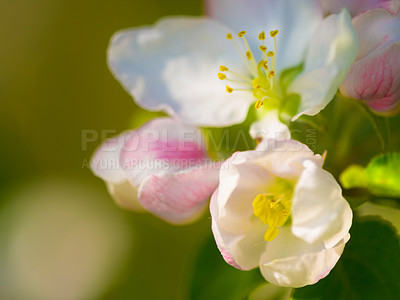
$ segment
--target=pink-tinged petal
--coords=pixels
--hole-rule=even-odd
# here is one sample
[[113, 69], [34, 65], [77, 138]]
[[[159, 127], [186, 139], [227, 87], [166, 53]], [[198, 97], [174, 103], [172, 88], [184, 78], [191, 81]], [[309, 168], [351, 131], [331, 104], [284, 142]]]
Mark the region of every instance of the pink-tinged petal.
[[228, 263], [241, 269], [249, 270], [258, 266], [260, 255], [264, 252], [266, 243], [263, 238], [268, 226], [262, 223], [260, 219], [254, 216], [254, 211], [252, 205], [253, 200], [258, 194], [265, 193], [274, 181], [275, 176], [289, 179], [293, 179], [301, 173], [303, 159], [310, 159], [323, 164], [319, 156], [315, 157], [312, 151], [298, 142], [287, 140], [274, 143], [270, 140], [264, 140], [255, 151], [239, 152], [232, 155], [221, 167], [219, 189], [213, 195], [210, 205], [210, 210], [212, 218], [212, 229], [219, 248]]
[[395, 14], [392, 14], [391, 12], [384, 9], [373, 9], [365, 12], [354, 18], [352, 22], [359, 41], [359, 49], [356, 59], [357, 61], [369, 55], [378, 48], [383, 48], [392, 44], [392, 43], [400, 41], [400, 5], [399, 8]]
[[114, 75], [140, 106], [148, 110], [154, 111], [161, 110], [187, 123], [196, 125], [222, 127], [240, 123], [246, 118], [249, 106], [254, 100], [252, 93], [245, 91], [236, 91], [231, 94], [227, 93], [225, 87], [227, 83], [218, 79], [219, 65], [226, 65], [231, 69], [244, 75], [249, 74], [239, 54], [231, 41], [225, 38], [230, 29], [218, 21], [202, 17], [169, 17], [161, 20], [153, 26], [126, 30], [115, 34], [112, 39], [108, 51], [108, 58], [109, 66]]
[[327, 248], [331, 248], [344, 238], [348, 233], [352, 223], [352, 211], [347, 201], [343, 198], [341, 188], [332, 175], [328, 172], [322, 169], [321, 166], [311, 161], [304, 161], [304, 170], [298, 180], [293, 194], [292, 203], [292, 225], [291, 230], [294, 235], [311, 244], [321, 240]]
[[282, 227], [279, 234], [276, 239], [268, 243], [267, 248], [260, 260], [260, 270], [265, 279], [271, 283], [279, 286], [298, 287], [314, 284], [328, 275], [339, 259], [349, 238], [349, 234], [335, 246], [331, 248], [325, 248], [323, 243], [310, 244], [294, 236], [290, 231], [290, 227]]
[[348, 97], [364, 100], [367, 105], [374, 110], [380, 112], [385, 112], [396, 111], [400, 96], [400, 42], [373, 52], [369, 55], [355, 62], [340, 89], [341, 93]]
[[220, 162], [214, 162], [197, 168], [193, 168], [177, 173], [163, 173], [147, 176], [143, 181], [139, 188], [139, 194], [138, 199], [145, 209], [164, 220], [173, 224], [186, 224], [195, 220], [201, 216], [207, 206], [209, 197], [217, 187], [218, 183], [218, 177]]
[[120, 162], [121, 149], [134, 133], [134, 131], [128, 131], [116, 137], [106, 140], [96, 151], [91, 160], [90, 165], [91, 169], [95, 175], [101, 178], [106, 181], [114, 183], [120, 183], [126, 180], [126, 175], [121, 167]]
[[[266, 225], [262, 224], [259, 219], [254, 219], [254, 225], [240, 234], [221, 224], [220, 219], [221, 207], [218, 202], [218, 190], [216, 190], [211, 198], [210, 207], [210, 211], [212, 219], [212, 230], [217, 246], [226, 262], [236, 268], [243, 270], [249, 270], [257, 267], [258, 265], [260, 256], [265, 250], [266, 243], [263, 237], [266, 230]], [[243, 223], [243, 221], [240, 217], [236, 220], [239, 225]], [[242, 224], [247, 228], [246, 224]]]
[[[276, 66], [278, 71], [280, 70], [299, 65], [302, 61], [304, 57], [306, 48], [310, 38], [322, 19], [322, 11], [318, 2], [313, 0], [208, 0], [206, 3], [206, 10], [208, 15], [219, 20], [233, 29], [237, 32], [244, 30], [247, 31], [246, 37], [253, 51], [257, 55], [261, 54], [257, 50], [260, 43], [257, 37], [262, 30], [268, 33], [272, 30], [278, 29], [277, 44], [278, 49]], [[266, 46], [270, 49], [274, 48], [272, 39], [268, 37], [266, 40]]]
[[138, 190], [127, 181], [119, 183], [106, 182], [107, 188], [110, 194], [113, 198], [115, 200], [116, 204], [123, 208], [133, 211], [140, 212], [144, 211], [144, 209], [138, 201]]
[[384, 8], [388, 10], [395, 11], [399, 4], [399, 1], [395, 0], [396, 1], [388, 0], [334, 0], [336, 1], [328, 0], [320, 0], [323, 10], [326, 14], [336, 14], [340, 12], [344, 7], [348, 9], [352, 16], [355, 16], [364, 11], [369, 9], [378, 8]]
[[130, 135], [130, 139], [125, 143], [121, 150], [120, 163], [126, 174], [127, 178], [137, 186], [141, 183], [144, 178], [149, 175], [161, 172], [175, 172], [182, 169], [203, 165], [208, 160], [208, 156], [202, 134], [200, 130], [194, 127], [190, 126], [169, 118], [158, 118], [149, 122]]

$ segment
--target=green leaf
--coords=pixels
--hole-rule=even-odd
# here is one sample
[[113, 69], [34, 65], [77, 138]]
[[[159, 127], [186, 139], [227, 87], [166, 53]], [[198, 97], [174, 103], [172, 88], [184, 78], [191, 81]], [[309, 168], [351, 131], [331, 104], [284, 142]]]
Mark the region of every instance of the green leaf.
[[378, 299], [393, 300], [398, 299], [400, 292], [400, 244], [396, 231], [391, 224], [376, 217], [366, 217], [362, 218], [356, 218], [350, 232], [351, 238], [346, 246], [343, 254], [336, 266], [327, 277], [319, 281], [317, 284], [298, 289], [295, 289], [291, 299], [296, 300], [307, 300], [305, 299], [322, 300], [373, 300]]
[[400, 153], [392, 153], [388, 154], [383, 154], [376, 157], [367, 165], [366, 171], [368, 178], [368, 188], [373, 194], [381, 196], [396, 197], [400, 197]]
[[368, 178], [366, 173], [366, 169], [362, 166], [356, 165], [351, 165], [346, 169], [342, 172], [339, 179], [343, 187], [347, 189], [356, 188], [367, 188], [368, 184]]
[[371, 194], [383, 197], [400, 197], [400, 153], [389, 153], [387, 154], [381, 154], [373, 158], [369, 163], [366, 168], [356, 165], [352, 165], [343, 171], [339, 178], [342, 185], [345, 189], [358, 188], [367, 188]]
[[214, 241], [213, 237], [210, 237], [201, 249], [195, 265], [190, 284], [189, 299], [193, 300], [200, 299], [213, 300], [211, 299], [238, 300], [248, 299], [250, 293], [257, 287], [266, 281], [261, 275], [259, 269], [248, 271], [241, 271], [231, 266], [224, 261]]

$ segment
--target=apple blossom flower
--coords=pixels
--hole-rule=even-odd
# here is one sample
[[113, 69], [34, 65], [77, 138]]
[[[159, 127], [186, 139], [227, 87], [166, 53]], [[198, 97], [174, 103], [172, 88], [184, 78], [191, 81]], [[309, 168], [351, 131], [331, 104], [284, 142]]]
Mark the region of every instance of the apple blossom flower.
[[314, 115], [324, 108], [334, 96], [355, 57], [357, 50], [357, 42], [348, 12], [344, 11], [338, 15], [332, 15], [323, 20], [322, 10], [317, 0], [284, 0], [280, 1], [266, 0], [211, 0], [207, 2], [208, 17], [174, 17], [164, 18], [153, 26], [148, 26], [121, 31], [113, 36], [108, 51], [108, 60], [111, 71], [141, 107], [152, 111], [161, 110], [187, 123], [202, 126], [222, 127], [240, 123], [245, 119], [250, 105], [255, 104], [259, 109], [263, 104], [264, 112], [280, 110], [290, 94], [297, 94], [301, 97], [298, 109], [289, 116], [295, 119], [303, 114]]
[[345, 7], [349, 11], [352, 16], [355, 16], [364, 11], [369, 9], [381, 7], [381, 8], [390, 7], [392, 0], [334, 0], [336, 1], [328, 0], [319, 0], [323, 9], [326, 14], [333, 14], [338, 13]]
[[351, 98], [363, 100], [370, 108], [379, 113], [384, 114], [393, 114], [399, 112], [400, 85], [400, 1], [391, 1], [386, 7], [386, 9], [382, 8], [371, 9], [353, 18], [353, 25], [356, 31], [360, 45], [356, 60], [352, 66], [346, 78], [340, 88], [340, 92], [344, 95]]
[[118, 204], [127, 209], [134, 211], [146, 210], [170, 223], [181, 224], [193, 221], [204, 212], [211, 194], [215, 189], [218, 183], [219, 162], [210, 162], [201, 132], [193, 127], [168, 118], [159, 118], [151, 121], [136, 130], [126, 132], [103, 143], [94, 155], [91, 161], [91, 168], [95, 175], [101, 178], [106, 182], [108, 190]]
[[320, 155], [316, 155], [306, 146], [294, 140], [265, 140], [253, 151], [237, 152], [224, 162], [220, 171], [220, 183], [211, 200], [210, 207], [213, 233], [218, 247], [226, 262], [239, 269], [247, 270], [259, 267], [264, 278], [271, 283], [279, 286], [299, 287], [315, 283], [326, 276], [338, 261], [349, 238], [349, 231], [352, 221], [352, 210], [342, 195], [340, 186], [329, 172], [322, 169], [323, 160]]

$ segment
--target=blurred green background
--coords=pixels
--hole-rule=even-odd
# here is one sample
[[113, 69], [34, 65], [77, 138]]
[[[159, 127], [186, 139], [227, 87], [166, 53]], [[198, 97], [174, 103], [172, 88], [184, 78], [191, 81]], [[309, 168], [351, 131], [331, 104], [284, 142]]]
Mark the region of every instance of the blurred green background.
[[[145, 121], [153, 116], [137, 107], [132, 99], [112, 76], [106, 65], [106, 51], [110, 37], [117, 30], [153, 23], [161, 17], [168, 15], [200, 15], [203, 11], [202, 1], [164, 0], [69, 1], [65, 0], [0, 0], [0, 114], [0, 127], [2, 135], [0, 154], [0, 299], [32, 300], [97, 299], [191, 299], [189, 288], [196, 264], [200, 267], [194, 277], [199, 299], [207, 293], [208, 286], [201, 286], [205, 277], [216, 278], [215, 285], [219, 284], [219, 273], [213, 270], [213, 264], [222, 264], [232, 275], [233, 269], [224, 264], [213, 242], [202, 248], [205, 241], [210, 241], [210, 221], [208, 213], [197, 223], [183, 227], [173, 227], [147, 214], [136, 214], [122, 210], [114, 204], [101, 180], [93, 176], [87, 164], [94, 150], [104, 139]], [[306, 143], [318, 153], [329, 150], [325, 167], [337, 177], [344, 168], [352, 163], [366, 164], [372, 157], [381, 151], [379, 141], [366, 117], [350, 104], [341, 104], [336, 101], [328, 106], [322, 115], [331, 120], [329, 132], [306, 131], [310, 126], [294, 123], [293, 137]], [[393, 133], [389, 150], [399, 150], [400, 137]], [[88, 131], [99, 136], [86, 144], [82, 138]], [[400, 116], [389, 120], [392, 132], [400, 125]], [[199, 249], [207, 249], [204, 259], [196, 263]], [[201, 272], [201, 262], [208, 261], [212, 264]], [[241, 279], [237, 272], [229, 280]], [[260, 277], [256, 269], [251, 276]], [[207, 273], [212, 268], [214, 277]]]
[[[109, 137], [131, 127], [132, 122], [141, 123], [151, 116], [136, 107], [132, 99], [112, 76], [106, 65], [106, 51], [110, 37], [117, 30], [153, 23], [164, 15], [199, 15], [203, 12], [202, 1], [162, 0], [73, 1], [69, 0], [0, 0], [0, 38], [2, 42], [0, 49], [0, 125], [2, 136], [0, 163], [0, 299], [187, 299], [186, 284], [199, 246], [210, 233], [210, 223], [207, 215], [195, 224], [184, 227], [172, 227], [150, 215], [129, 213], [117, 207], [109, 196], [102, 181], [94, 177], [84, 161], [89, 160], [94, 150], [104, 139], [102, 131]], [[82, 144], [83, 130], [93, 130], [99, 134], [99, 138], [87, 144]]]

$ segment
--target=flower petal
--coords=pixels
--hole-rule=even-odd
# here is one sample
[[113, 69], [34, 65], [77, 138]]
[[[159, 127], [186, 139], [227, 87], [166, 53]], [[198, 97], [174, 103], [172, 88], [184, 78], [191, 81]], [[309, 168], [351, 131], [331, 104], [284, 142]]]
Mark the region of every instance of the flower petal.
[[341, 93], [346, 96], [351, 98], [364, 100], [369, 107], [376, 111], [385, 112], [396, 110], [400, 97], [400, 42], [384, 48], [374, 51], [368, 56], [356, 61], [351, 68], [349, 73], [340, 88]]
[[322, 240], [327, 248], [331, 248], [346, 236], [351, 226], [352, 220], [352, 211], [349, 205], [342, 195], [340, 187], [332, 175], [311, 161], [304, 161], [305, 168], [300, 177], [296, 185], [292, 200], [292, 233], [296, 236], [311, 244]]
[[247, 74], [241, 57], [231, 42], [224, 37], [230, 30], [218, 22], [206, 18], [188, 17], [164, 18], [153, 27], [145, 27], [119, 32], [112, 39], [108, 51], [109, 66], [115, 76], [133, 97], [139, 105], [148, 110], [162, 110], [188, 123], [205, 126], [226, 126], [242, 122], [246, 117], [249, 105], [254, 99], [251, 92], [234, 91], [231, 95], [226, 92], [224, 81], [219, 80], [217, 76], [219, 65], [225, 65], [237, 72]]
[[353, 16], [357, 15], [365, 10], [380, 7], [390, 7], [395, 4], [396, 1], [386, 0], [334, 0], [336, 1], [328, 0], [320, 0], [323, 9], [326, 14], [335, 14], [339, 13], [344, 7], [347, 8], [351, 15]]
[[145, 178], [139, 188], [139, 201], [148, 211], [170, 223], [177, 224], [186, 224], [191, 222], [201, 216], [207, 205], [209, 197], [217, 187], [218, 183], [219, 162], [215, 162], [196, 168], [187, 169], [178, 173], [161, 173], [157, 175], [151, 175]]
[[200, 130], [194, 127], [190, 126], [169, 118], [158, 118], [151, 121], [133, 132], [122, 148], [120, 156], [120, 164], [125, 172], [127, 178], [132, 182], [134, 186], [139, 186], [144, 178], [152, 174], [156, 174], [160, 172], [174, 172], [183, 169], [202, 165], [209, 160], [202, 134]]
[[[210, 210], [212, 218], [212, 229], [218, 246], [226, 261], [235, 267], [247, 270], [254, 268], [258, 265], [260, 256], [265, 247], [264, 235], [268, 226], [264, 224], [254, 214], [252, 203], [257, 194], [268, 192], [268, 187], [273, 184], [276, 176], [293, 179], [302, 172], [302, 163], [304, 159], [312, 159], [322, 164], [320, 157], [315, 157], [311, 150], [307, 148], [299, 147], [300, 143], [295, 141], [287, 140], [274, 144], [269, 143], [273, 140], [264, 140], [256, 151], [238, 152], [234, 154], [221, 166], [220, 175], [220, 182], [218, 190], [213, 194], [210, 205]], [[271, 147], [266, 147], [267, 143]]]
[[353, 19], [353, 25], [359, 41], [359, 50], [357, 56], [357, 61], [368, 55], [379, 47], [382, 48], [400, 40], [400, 4], [394, 14], [387, 10], [383, 9], [372, 9], [358, 16]]
[[331, 101], [345, 77], [357, 54], [357, 38], [353, 29], [349, 13], [345, 10], [338, 15], [332, 15], [326, 18], [312, 38], [308, 51], [303, 72], [289, 87], [289, 93], [295, 93], [301, 95], [301, 101], [298, 113], [292, 120], [296, 120], [301, 114], [314, 115], [318, 113]]
[[250, 130], [250, 135], [255, 139], [290, 139], [290, 131], [287, 125], [281, 122], [278, 117], [278, 113], [276, 110], [272, 110], [265, 115], [262, 119], [255, 122], [251, 125]]
[[267, 248], [261, 257], [260, 262], [260, 271], [266, 280], [275, 285], [293, 287], [301, 287], [307, 285], [314, 284], [328, 275], [331, 269], [335, 266], [343, 251], [345, 244], [349, 238], [349, 234], [336, 245], [331, 248], [325, 248], [322, 243], [312, 244], [308, 244], [303, 240], [296, 237], [290, 232], [290, 227], [282, 227], [276, 239], [268, 243]]
[[[278, 29], [279, 33], [277, 39], [277, 71], [299, 65], [303, 60], [308, 42], [316, 28], [318, 27], [322, 19], [322, 12], [318, 2], [313, 0], [246, 0], [207, 0], [207, 14], [228, 25], [237, 32], [244, 30], [248, 32], [246, 36], [252, 49], [258, 49], [260, 42], [257, 38], [259, 33], [264, 30], [268, 33], [272, 30]], [[274, 49], [273, 40], [267, 37], [266, 42], [266, 46], [270, 49]]]
[[118, 205], [123, 208], [137, 212], [141, 212], [145, 210], [138, 201], [138, 190], [127, 181], [124, 182], [118, 183], [106, 182], [107, 188], [110, 194]]
[[114, 183], [123, 183], [126, 179], [126, 175], [121, 166], [119, 162], [122, 148], [126, 142], [131, 136], [135, 132], [131, 131], [127, 131], [116, 137], [106, 140], [96, 151], [91, 160], [90, 165], [91, 169], [95, 175], [101, 178], [106, 181]]

